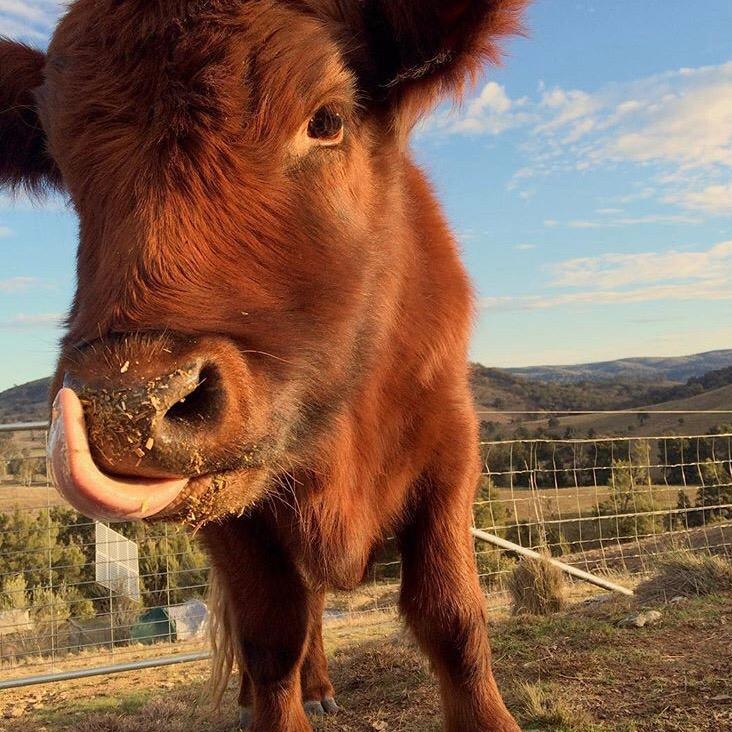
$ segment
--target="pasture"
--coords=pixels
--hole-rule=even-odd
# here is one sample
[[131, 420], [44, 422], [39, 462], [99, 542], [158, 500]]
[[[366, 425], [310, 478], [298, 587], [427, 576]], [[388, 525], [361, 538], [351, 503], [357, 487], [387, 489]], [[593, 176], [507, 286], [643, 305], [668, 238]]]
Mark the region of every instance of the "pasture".
[[[512, 618], [504, 608], [493, 607], [488, 615], [498, 684], [525, 730], [566, 732], [716, 732], [732, 728], [732, 678], [728, 672], [732, 651], [732, 595], [724, 594], [659, 606], [664, 616], [658, 625], [633, 630], [616, 626], [636, 603], [622, 599], [588, 602], [578, 597], [565, 612], [546, 618]], [[229, 688], [220, 714], [211, 714], [204, 699], [208, 674], [207, 662], [2, 692], [0, 724], [5, 732], [25, 732], [30, 729], [57, 732], [131, 732], [141, 730], [233, 732], [234, 690]], [[316, 732], [436, 732], [440, 731], [438, 691], [432, 675], [412, 641], [391, 613], [373, 615], [370, 621], [326, 625], [325, 642], [342, 711], [335, 717], [315, 723]]]

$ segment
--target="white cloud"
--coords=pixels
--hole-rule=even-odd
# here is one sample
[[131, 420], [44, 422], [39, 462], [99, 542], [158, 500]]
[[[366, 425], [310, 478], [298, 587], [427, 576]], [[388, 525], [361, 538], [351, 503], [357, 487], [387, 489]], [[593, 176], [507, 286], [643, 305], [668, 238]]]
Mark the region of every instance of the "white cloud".
[[30, 315], [22, 313], [5, 320], [0, 320], [0, 328], [5, 329], [22, 329], [35, 328], [58, 327], [62, 324], [63, 319], [63, 315], [56, 313]]
[[567, 222], [567, 226], [572, 229], [589, 229], [616, 228], [646, 224], [654, 225], [663, 224], [697, 224], [701, 222], [699, 218], [686, 215], [681, 215], [649, 214], [651, 215], [617, 217], [601, 219], [583, 220], [571, 220]]
[[535, 244], [525, 243], [520, 243], [516, 245], [515, 244], [514, 249], [518, 251], [526, 251], [533, 250], [537, 248]]
[[700, 251], [673, 250], [665, 252], [623, 253], [570, 259], [551, 266], [549, 286], [566, 291], [556, 293], [482, 298], [481, 304], [484, 308], [498, 310], [529, 310], [573, 306], [612, 304], [626, 304], [665, 300], [682, 300], [713, 301], [732, 300], [732, 239]]
[[504, 86], [491, 81], [484, 85], [478, 94], [462, 106], [452, 109], [443, 107], [422, 124], [422, 132], [430, 133], [479, 135], [484, 134], [497, 135], [512, 128], [526, 124], [536, 118], [535, 114], [528, 112], [529, 101], [527, 98], [513, 99], [509, 97]]
[[480, 307], [491, 310], [530, 310], [547, 309], [568, 306], [588, 306], [608, 304], [631, 304], [663, 300], [690, 301], [688, 300], [709, 301], [732, 300], [732, 290], [729, 285], [720, 288], [700, 290], [696, 284], [655, 286], [621, 291], [587, 291], [554, 295], [528, 295], [512, 297], [485, 297], [480, 299]]
[[25, 0], [0, 0], [0, 13], [14, 16], [31, 22], [45, 19], [44, 11], [36, 3]]
[[[731, 190], [727, 182], [732, 171], [732, 65], [732, 61], [715, 66], [678, 69], [628, 82], [607, 84], [596, 90], [541, 88], [534, 98], [513, 99], [505, 88], [494, 82], [487, 83], [477, 96], [453, 113], [440, 112], [426, 125], [439, 134], [500, 134], [512, 129], [524, 137], [522, 148], [528, 162], [515, 173], [510, 188], [516, 188], [528, 179], [560, 173], [575, 173], [621, 165], [651, 167], [647, 177], [655, 179], [644, 195], [631, 194], [626, 201], [655, 197], [667, 202], [711, 214], [732, 215]], [[679, 186], [693, 190], [679, 192]]]
[[680, 204], [686, 208], [714, 214], [732, 214], [732, 183], [728, 184], [710, 185], [698, 191], [689, 190], [667, 196], [667, 202]]
[[34, 277], [27, 277], [19, 276], [0, 280], [0, 293], [14, 293], [26, 290], [38, 285], [40, 281]]
[[0, 226], [0, 238], [6, 238], [11, 236], [14, 234], [13, 230], [8, 227], [4, 226]]
[[600, 289], [626, 287], [633, 284], [681, 280], [701, 280], [723, 282], [732, 282], [732, 240], [720, 243], [706, 250], [698, 251], [680, 251], [652, 252], [633, 254], [606, 254], [596, 257], [577, 258], [565, 261], [550, 268], [554, 277], [551, 284], [558, 287], [573, 287], [594, 286]]
[[555, 154], [567, 155], [589, 167], [615, 162], [654, 163], [671, 166], [672, 170], [732, 167], [732, 61], [721, 65], [673, 71], [621, 84], [610, 84], [592, 93], [579, 90], [554, 89], [544, 92], [538, 106], [548, 113], [546, 120], [535, 127], [535, 131], [551, 143]]

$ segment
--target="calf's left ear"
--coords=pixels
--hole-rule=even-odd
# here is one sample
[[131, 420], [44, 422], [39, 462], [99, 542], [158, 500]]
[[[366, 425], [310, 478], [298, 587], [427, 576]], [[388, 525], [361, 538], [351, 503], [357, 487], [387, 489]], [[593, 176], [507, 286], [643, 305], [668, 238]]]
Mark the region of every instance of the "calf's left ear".
[[445, 96], [459, 96], [467, 79], [474, 79], [485, 63], [500, 63], [501, 53], [500, 41], [506, 36], [520, 33], [522, 16], [529, 0], [334, 0], [345, 22], [354, 32], [352, 63], [359, 76], [359, 81], [368, 103], [388, 107], [396, 114], [400, 125], [408, 127]]
[[37, 191], [48, 186], [54, 187], [60, 184], [60, 175], [56, 166], [46, 149], [46, 140], [38, 115], [34, 90], [44, 83], [43, 71], [45, 64], [45, 54], [22, 44], [0, 38], [0, 187], [24, 188]]

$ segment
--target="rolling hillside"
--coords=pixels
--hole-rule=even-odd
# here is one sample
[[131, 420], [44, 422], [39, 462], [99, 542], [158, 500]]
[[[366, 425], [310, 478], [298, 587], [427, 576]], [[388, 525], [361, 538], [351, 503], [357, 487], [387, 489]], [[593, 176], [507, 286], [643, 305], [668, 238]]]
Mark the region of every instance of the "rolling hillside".
[[[576, 437], [585, 437], [589, 435], [622, 436], [699, 435], [705, 434], [712, 428], [732, 424], [732, 383], [723, 387], [685, 398], [668, 401], [648, 406], [648, 410], [673, 412], [669, 414], [630, 414], [576, 415], [556, 418], [550, 427], [548, 419], [525, 421], [522, 426], [531, 433], [543, 429], [558, 435], [566, 434], [568, 427]], [[728, 410], [727, 414], [674, 414], [674, 412], [713, 411]]]
[[[557, 436], [563, 436], [568, 429], [579, 436], [594, 434], [624, 435], [677, 432], [705, 432], [712, 426], [732, 422], [732, 415], [591, 415], [557, 416], [549, 422], [549, 417], [538, 420], [531, 410], [548, 412], [625, 410], [642, 409], [671, 411], [718, 410], [732, 409], [732, 367], [728, 366], [689, 377], [685, 383], [667, 378], [651, 380], [643, 378], [632, 380], [625, 377], [589, 379], [582, 381], [533, 379], [504, 370], [473, 364], [471, 374], [471, 384], [481, 420], [492, 425], [486, 435], [508, 437], [522, 427], [532, 433], [540, 429]], [[47, 395], [50, 379], [40, 379], [0, 393], [0, 423], [39, 421], [48, 418]], [[688, 362], [686, 368], [677, 362], [675, 373], [680, 373], [691, 364], [717, 363], [725, 352], [732, 356], [732, 351], [720, 351], [711, 359], [709, 353], [683, 359], [664, 360]], [[621, 372], [626, 362], [622, 361], [612, 367]], [[597, 364], [598, 369], [608, 373], [607, 365]], [[670, 363], [665, 363], [666, 374], [672, 373]], [[523, 410], [526, 414], [505, 414]], [[584, 366], [579, 366], [577, 372], [588, 369]], [[658, 361], [658, 359], [638, 359], [642, 361]]]
[[622, 359], [611, 361], [575, 365], [543, 366], [506, 369], [509, 373], [540, 381], [555, 382], [570, 382], [618, 379], [637, 381], [669, 381], [684, 382], [692, 378], [701, 376], [709, 372], [732, 366], [732, 348], [681, 357], [655, 358], [651, 357]]

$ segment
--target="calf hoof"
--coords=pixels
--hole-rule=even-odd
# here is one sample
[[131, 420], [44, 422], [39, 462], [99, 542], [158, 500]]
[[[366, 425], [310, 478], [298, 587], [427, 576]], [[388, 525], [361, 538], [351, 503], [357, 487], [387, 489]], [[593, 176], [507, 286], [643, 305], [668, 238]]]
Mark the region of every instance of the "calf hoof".
[[239, 711], [239, 730], [246, 730], [248, 729], [252, 719], [252, 707], [248, 707], [240, 706]]
[[335, 714], [339, 709], [338, 705], [332, 697], [327, 697], [321, 700], [317, 700], [305, 701], [304, 706], [305, 712], [312, 717], [317, 717], [325, 715]]
[[[307, 714], [312, 717], [316, 717], [335, 714], [340, 709], [333, 697], [325, 697], [322, 701], [314, 700], [308, 701], [304, 703], [304, 709]], [[248, 730], [252, 721], [253, 713], [252, 707], [248, 706], [240, 706], [239, 711], [239, 719], [238, 724], [240, 730]]]
[[308, 716], [314, 717], [323, 716], [325, 712], [324, 708], [321, 702], [317, 700], [305, 701], [303, 705], [305, 711]]

